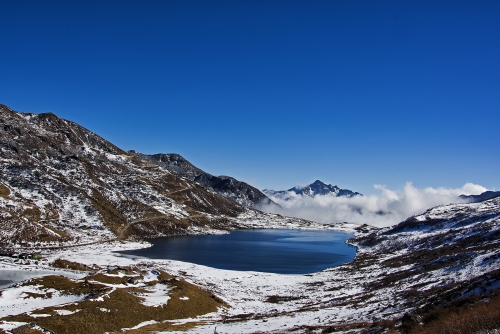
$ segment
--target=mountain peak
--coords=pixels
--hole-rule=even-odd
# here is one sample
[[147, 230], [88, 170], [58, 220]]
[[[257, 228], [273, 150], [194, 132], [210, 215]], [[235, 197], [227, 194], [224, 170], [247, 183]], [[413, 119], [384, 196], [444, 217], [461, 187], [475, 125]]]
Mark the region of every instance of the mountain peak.
[[351, 197], [359, 195], [362, 196], [362, 194], [346, 189], [340, 189], [337, 185], [326, 184], [319, 180], [317, 180], [312, 183], [306, 186], [297, 186], [284, 191], [263, 190], [265, 191], [263, 192], [271, 196], [289, 196], [290, 193], [294, 193], [298, 195], [312, 197], [319, 195], [329, 195]]
[[333, 193], [337, 194], [338, 193], [340, 189], [336, 186], [328, 185], [323, 182], [319, 180], [317, 180], [311, 184], [304, 187], [295, 187], [288, 190], [291, 191], [297, 194], [302, 195], [313, 197], [317, 195], [325, 195]]

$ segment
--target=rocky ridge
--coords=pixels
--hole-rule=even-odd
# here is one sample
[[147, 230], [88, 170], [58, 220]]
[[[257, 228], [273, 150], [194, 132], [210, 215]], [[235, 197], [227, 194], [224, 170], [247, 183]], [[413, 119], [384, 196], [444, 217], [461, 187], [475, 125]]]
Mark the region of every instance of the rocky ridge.
[[193, 165], [179, 154], [159, 154], [149, 155], [143, 154], [133, 151], [129, 151], [129, 153], [162, 167], [178, 175], [198, 183], [227, 198], [231, 199], [244, 206], [252, 208], [261, 205], [278, 205], [271, 200], [266, 195], [256, 188], [244, 182], [240, 181], [228, 176], [217, 176], [207, 173]]

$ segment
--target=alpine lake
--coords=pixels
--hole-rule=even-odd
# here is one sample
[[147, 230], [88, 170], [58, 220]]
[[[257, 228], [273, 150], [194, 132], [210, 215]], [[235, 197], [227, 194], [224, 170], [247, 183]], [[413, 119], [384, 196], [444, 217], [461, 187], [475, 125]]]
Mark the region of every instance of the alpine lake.
[[229, 270], [266, 272], [282, 274], [307, 274], [316, 272], [352, 261], [356, 253], [357, 248], [344, 242], [355, 235], [332, 230], [259, 229], [253, 230], [238, 230], [232, 231], [228, 234], [216, 235], [194, 235], [158, 238], [150, 240], [152, 247], [142, 249], [123, 251], [118, 252], [129, 257], [143, 257], [153, 259], [167, 259], [193, 263], [210, 267]]

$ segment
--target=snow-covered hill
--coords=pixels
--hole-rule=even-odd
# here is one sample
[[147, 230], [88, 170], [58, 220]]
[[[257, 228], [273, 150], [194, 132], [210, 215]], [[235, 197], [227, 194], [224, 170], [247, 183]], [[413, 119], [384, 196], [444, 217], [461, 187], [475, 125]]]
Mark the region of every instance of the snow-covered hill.
[[248, 209], [233, 201], [214, 192], [187, 178], [182, 177], [146, 160], [124, 151], [90, 131], [73, 122], [61, 119], [52, 113], [38, 114], [16, 112], [0, 104], [0, 244], [4, 247], [45, 245], [50, 247], [99, 242], [108, 240], [133, 238], [138, 239], [161, 236], [200, 233], [218, 233], [225, 230], [257, 225], [312, 224], [303, 220], [265, 214]]

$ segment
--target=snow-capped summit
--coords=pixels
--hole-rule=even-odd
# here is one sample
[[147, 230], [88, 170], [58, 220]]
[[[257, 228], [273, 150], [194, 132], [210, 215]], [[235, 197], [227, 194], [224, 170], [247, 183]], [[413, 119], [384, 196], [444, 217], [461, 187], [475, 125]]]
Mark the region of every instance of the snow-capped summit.
[[285, 199], [290, 197], [293, 194], [299, 195], [303, 196], [314, 197], [318, 195], [329, 195], [336, 196], [353, 197], [358, 195], [362, 197], [362, 194], [346, 189], [340, 189], [337, 185], [326, 184], [319, 180], [316, 181], [308, 185], [303, 187], [297, 186], [283, 191], [263, 190], [263, 192], [269, 196], [278, 197]]
[[346, 189], [340, 189], [337, 185], [326, 184], [319, 180], [317, 180], [311, 184], [304, 187], [295, 187], [288, 190], [288, 191], [292, 191], [298, 194], [313, 197], [317, 195], [325, 195], [334, 194], [337, 196], [342, 196], [351, 197], [362, 194]]

